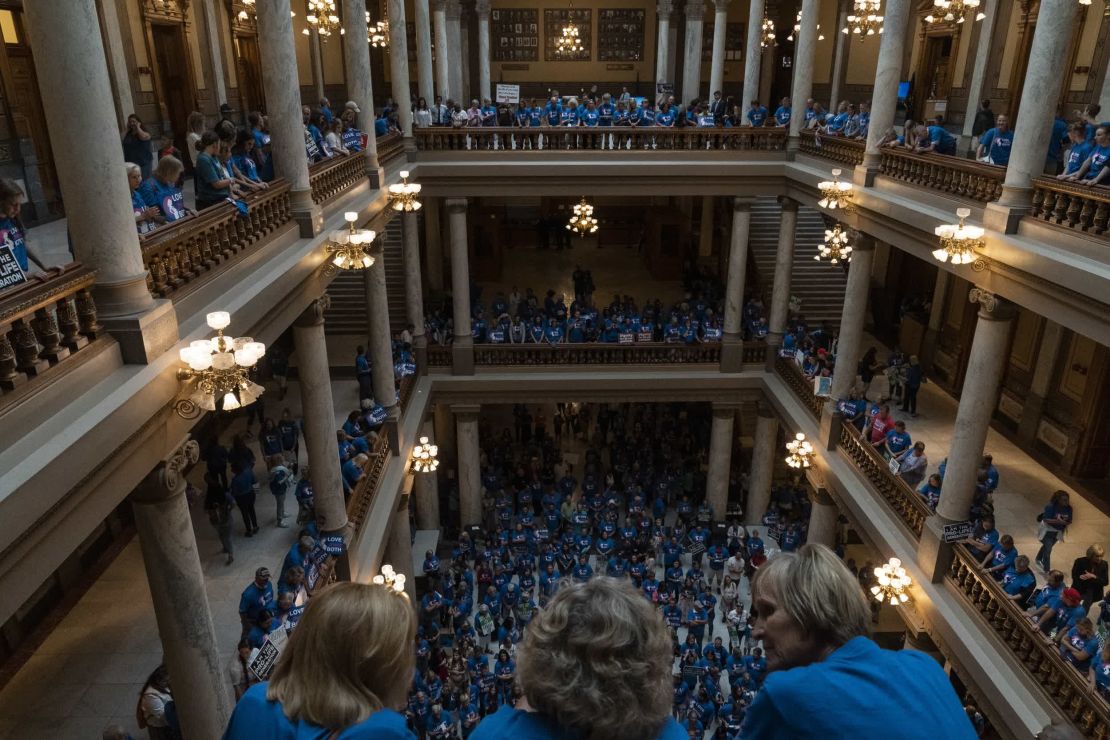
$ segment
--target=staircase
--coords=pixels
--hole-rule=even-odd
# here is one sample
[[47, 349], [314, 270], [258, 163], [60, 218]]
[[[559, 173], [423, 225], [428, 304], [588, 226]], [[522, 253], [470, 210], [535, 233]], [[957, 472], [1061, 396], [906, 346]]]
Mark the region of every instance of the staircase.
[[[823, 322], [828, 327], [839, 326], [847, 276], [841, 265], [832, 265], [825, 261], [816, 261], [817, 246], [823, 243], [825, 225], [821, 213], [805, 206], [799, 206], [795, 240], [795, 255], [792, 269], [791, 294], [801, 301], [800, 311], [811, 327]], [[749, 247], [750, 259], [757, 270], [760, 286], [767, 306], [772, 290], [782, 210], [775, 198], [757, 198], [752, 207]]]
[[[340, 271], [327, 290], [332, 302], [325, 316], [325, 330], [328, 335], [355, 335], [363, 337], [368, 335], [364, 271]], [[408, 321], [404, 289], [402, 218], [394, 218], [389, 223], [384, 233], [378, 235], [376, 248], [383, 249], [391, 333], [396, 333], [404, 329]]]

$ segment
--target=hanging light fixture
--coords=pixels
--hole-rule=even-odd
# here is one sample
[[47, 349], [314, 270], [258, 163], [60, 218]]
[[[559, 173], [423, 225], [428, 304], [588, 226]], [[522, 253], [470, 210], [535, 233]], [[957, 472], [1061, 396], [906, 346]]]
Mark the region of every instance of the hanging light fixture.
[[[801, 9], [799, 10], [796, 17], [796, 21], [793, 27], [792, 33], [787, 38], [788, 41], [794, 41], [795, 35], [799, 33], [802, 15]], [[817, 29], [818, 33], [817, 40], [821, 41], [825, 40], [824, 35], [820, 33], [820, 24], [818, 24]]]
[[777, 45], [774, 22], [770, 18], [764, 17], [761, 27], [761, 33], [760, 42], [761, 48], [766, 49], [773, 47]]
[[899, 558], [891, 558], [887, 563], [874, 569], [874, 574], [878, 581], [877, 585], [871, 587], [871, 592], [877, 601], [895, 606], [906, 603], [909, 597], [906, 591], [912, 582]]
[[218, 407], [225, 411], [231, 411], [252, 403], [264, 392], [264, 388], [250, 380], [248, 373], [265, 354], [265, 345], [250, 337], [228, 338], [222, 332], [230, 324], [230, 314], [224, 310], [206, 314], [208, 326], [217, 332], [217, 336], [211, 339], [194, 341], [179, 350], [179, 359], [189, 367], [178, 368], [178, 379], [195, 384], [193, 392], [187, 399], [178, 400], [174, 405], [175, 411], [184, 419], [196, 418], [203, 411], [215, 411]]
[[[560, 36], [556, 38], [556, 54], [563, 56], [572, 56], [582, 52], [584, 48], [578, 26], [569, 18], [567, 24], [562, 27]], [[573, 11], [573, 5], [571, 4], [569, 9], [572, 14]]]
[[788, 466], [794, 469], [802, 469], [811, 467], [811, 462], [814, 452], [812, 445], [806, 438], [804, 433], [800, 432], [796, 434], [795, 439], [787, 443], [786, 447], [788, 454], [785, 461]]
[[582, 197], [581, 201], [577, 204], [573, 206], [573, 214], [570, 220], [566, 225], [567, 229], [577, 233], [581, 237], [594, 233], [598, 230], [598, 220], [593, 217], [594, 207], [588, 203], [585, 197]]
[[370, 21], [370, 13], [366, 10], [366, 18], [368, 30], [368, 42], [374, 48], [387, 48], [389, 43], [389, 24], [388, 20], [380, 20], [373, 24]]
[[[925, 16], [925, 21], [930, 24], [952, 23], [961, 24], [970, 17], [975, 21], [983, 20], [986, 16], [979, 9], [981, 0], [933, 0], [934, 10], [930, 15]], [[1084, 0], [1080, 0], [1081, 5]]]
[[849, 234], [841, 228], [841, 224], [835, 224], [833, 228], [825, 230], [824, 243], [818, 247], [818, 254], [813, 258], [818, 261], [828, 259], [833, 265], [842, 262], [850, 262], [852, 249], [849, 243]]
[[376, 232], [368, 229], [358, 229], [355, 225], [359, 215], [355, 212], [345, 212], [344, 217], [348, 224], [348, 230], [334, 230], [325, 244], [325, 250], [330, 259], [329, 264], [333, 269], [354, 270], [364, 269], [373, 265], [375, 260], [370, 253], [371, 244], [376, 236]]
[[832, 181], [824, 181], [817, 184], [822, 197], [818, 202], [819, 207], [833, 210], [840, 208], [846, 210], [850, 207], [854, 188], [852, 182], [845, 182], [838, 179], [843, 170], [836, 168], [831, 171], [833, 177]]
[[881, 0], [854, 0], [853, 9], [853, 14], [847, 16], [847, 26], [840, 31], [843, 33], [857, 35], [861, 41], [870, 36], [883, 33], [883, 16], [878, 14], [881, 9]]
[[940, 239], [941, 246], [933, 252], [934, 258], [943, 263], [951, 260], [952, 264], [959, 265], [977, 262], [975, 251], [980, 251], [986, 246], [983, 237], [985, 232], [982, 227], [965, 225], [965, 220], [970, 214], [970, 208], [958, 208], [956, 212], [959, 219], [958, 225], [947, 224], [936, 227], [934, 232]]
[[403, 182], [391, 184], [388, 189], [394, 210], [401, 212], [413, 212], [418, 210], [423, 206], [417, 197], [421, 191], [422, 186], [417, 183], [408, 183], [407, 179], [410, 173], [406, 170], [402, 170], [399, 174]]
[[377, 585], [382, 585], [401, 595], [405, 595], [404, 592], [406, 580], [406, 576], [402, 573], [397, 573], [390, 564], [383, 564], [381, 567], [381, 573], [373, 577], [372, 582]]
[[322, 41], [327, 40], [334, 33], [344, 34], [345, 30], [341, 26], [336, 5], [336, 0], [307, 0], [307, 8], [306, 21], [310, 25], [301, 31], [305, 35], [310, 35], [314, 29]]
[[428, 473], [433, 472], [437, 469], [439, 462], [437, 457], [438, 453], [438, 447], [430, 442], [428, 436], [421, 436], [418, 444], [414, 447], [412, 457], [412, 466], [415, 472], [420, 473]]

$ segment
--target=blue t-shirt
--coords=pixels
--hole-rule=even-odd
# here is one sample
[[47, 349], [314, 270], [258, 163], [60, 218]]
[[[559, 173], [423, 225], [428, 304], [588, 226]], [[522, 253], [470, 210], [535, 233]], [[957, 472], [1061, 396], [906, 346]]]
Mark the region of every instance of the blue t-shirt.
[[908, 448], [912, 442], [909, 434], [905, 432], [900, 432], [896, 430], [892, 430], [886, 433], [886, 441], [890, 451], [896, 454], [902, 452]]
[[989, 568], [990, 567], [1005, 566], [1003, 570], [1012, 566], [1018, 554], [1016, 547], [1012, 547], [1008, 550], [1004, 549], [1001, 544], [996, 544], [993, 550]]
[[1003, 588], [1008, 595], [1018, 595], [1027, 589], [1035, 586], [1035, 576], [1029, 569], [1020, 574], [1012, 565], [1006, 569], [1002, 579]]
[[854, 740], [888, 735], [894, 727], [900, 740], [974, 740], [976, 734], [947, 676], [935, 660], [923, 653], [911, 650], [895, 651], [882, 650], [867, 637], [855, 637], [829, 655], [825, 660], [805, 666], [770, 673], [748, 712], [743, 726], [742, 737], [764, 740], [788, 739]]
[[1085, 179], [1092, 180], [1097, 177], [1110, 158], [1110, 146], [1100, 147], [1092, 147], [1090, 154], [1091, 163]]
[[1061, 159], [1064, 142], [1067, 140], [1068, 122], [1060, 117], [1056, 117], [1053, 122], [1049, 140], [1048, 149], [1046, 159], [1055, 162]]
[[151, 176], [141, 184], [137, 191], [142, 198], [146, 206], [158, 206], [168, 223], [177, 220], [187, 215], [182, 191], [174, 185], [163, 183]]
[[768, 114], [766, 107], [762, 106], [757, 107], [759, 108], [749, 109], [746, 114], [746, 117], [753, 127], [761, 127], [765, 124]]
[[286, 717], [279, 702], [267, 700], [268, 681], [250, 687], [237, 704], [222, 740], [253, 740], [260, 738], [277, 740], [415, 740], [415, 735], [407, 729], [403, 715], [388, 709], [382, 709], [372, 714], [367, 719], [336, 734], [325, 728], [317, 726], [303, 720], [295, 722]]
[[4, 218], [0, 223], [0, 244], [5, 244], [12, 248], [15, 257], [20, 266], [25, 272], [29, 269], [29, 265], [23, 231], [19, 225], [11, 218]]
[[774, 117], [777, 124], [781, 126], [786, 126], [789, 122], [791, 117], [792, 111], [791, 107], [780, 106], [775, 110]]
[[984, 133], [979, 142], [985, 148], [992, 164], [1004, 166], [1008, 164], [1013, 138], [1013, 130], [1002, 132], [996, 128], [991, 128]]
[[1064, 641], [1076, 649], [1085, 652], [1088, 656], [1086, 660], [1080, 661], [1071, 651], [1060, 648], [1061, 655], [1065, 661], [1076, 667], [1081, 673], [1086, 674], [1090, 667], [1093, 657], [1100, 652], [1100, 647], [1097, 633], [1087, 637], [1080, 635], [1077, 628], [1073, 627], [1065, 636]]
[[216, 188], [212, 184], [223, 179], [219, 162], [215, 157], [205, 152], [200, 152], [197, 156], [195, 168], [195, 183], [197, 199], [211, 201], [230, 197], [230, 187]]
[[[536, 712], [528, 712], [504, 705], [496, 713], [486, 716], [470, 736], [470, 740], [577, 740], [585, 737], [582, 733], [572, 732], [560, 727], [546, 716]], [[656, 736], [658, 740], [687, 740], [688, 736], [673, 718], [668, 717], [660, 733]]]
[[945, 130], [943, 127], [934, 125], [927, 128], [929, 140], [935, 144], [934, 151], [941, 154], [954, 155], [956, 148], [956, 138]]
[[1093, 150], [1093, 145], [1088, 142], [1081, 142], [1072, 146], [1068, 153], [1065, 165], [1065, 174], [1073, 174], [1079, 171], [1082, 166]]

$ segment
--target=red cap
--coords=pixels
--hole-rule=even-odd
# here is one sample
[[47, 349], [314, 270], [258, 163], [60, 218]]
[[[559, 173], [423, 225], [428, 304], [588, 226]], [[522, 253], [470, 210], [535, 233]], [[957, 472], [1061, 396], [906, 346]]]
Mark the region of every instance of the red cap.
[[1064, 600], [1072, 602], [1077, 602], [1081, 601], [1081, 596], [1078, 590], [1074, 588], [1068, 588], [1063, 591], [1062, 596]]

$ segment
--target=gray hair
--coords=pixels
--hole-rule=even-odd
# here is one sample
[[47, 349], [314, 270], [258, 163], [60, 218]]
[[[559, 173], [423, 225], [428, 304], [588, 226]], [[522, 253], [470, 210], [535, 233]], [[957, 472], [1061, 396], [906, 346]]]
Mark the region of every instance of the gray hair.
[[563, 587], [530, 624], [518, 652], [518, 681], [531, 707], [558, 723], [561, 729], [592, 740], [634, 740], [657, 736], [670, 714], [672, 699], [670, 672], [673, 658], [670, 635], [660, 615], [627, 580], [599, 577], [584, 584]]
[[141, 167], [137, 164], [130, 162], [125, 162], [125, 169], [128, 176], [132, 174], [139, 174], [141, 177]]
[[753, 592], [766, 589], [774, 593], [780, 606], [803, 631], [811, 635], [822, 645], [835, 648], [858, 636], [868, 636], [870, 629], [870, 609], [858, 581], [831, 549], [823, 545], [806, 544], [796, 552], [781, 552], [772, 558], [755, 572], [752, 581]]

